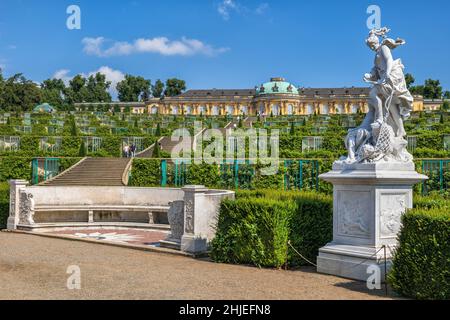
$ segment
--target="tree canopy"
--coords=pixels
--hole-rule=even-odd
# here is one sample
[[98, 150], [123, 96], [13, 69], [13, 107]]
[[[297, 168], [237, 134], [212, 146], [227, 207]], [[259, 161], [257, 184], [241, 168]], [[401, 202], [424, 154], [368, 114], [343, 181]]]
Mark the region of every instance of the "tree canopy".
[[179, 95], [185, 91], [186, 89], [186, 84], [184, 80], [182, 80], [175, 78], [171, 78], [166, 81], [164, 95], [170, 97]]
[[150, 98], [151, 86], [151, 81], [147, 80], [140, 76], [134, 76], [127, 74], [125, 77], [125, 79], [118, 83], [116, 87], [118, 92], [118, 97], [121, 102], [131, 102], [146, 101]]

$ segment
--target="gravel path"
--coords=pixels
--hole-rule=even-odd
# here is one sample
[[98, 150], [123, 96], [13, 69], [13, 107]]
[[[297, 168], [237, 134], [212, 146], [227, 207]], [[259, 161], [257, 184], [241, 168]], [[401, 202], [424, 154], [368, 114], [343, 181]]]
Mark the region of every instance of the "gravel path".
[[[385, 299], [384, 290], [368, 291], [364, 283], [318, 274], [311, 268], [304, 268], [298, 271], [289, 271], [265, 269], [243, 266], [221, 264], [184, 257], [81, 242], [47, 238], [24, 234], [0, 232], [0, 299], [214, 299]], [[81, 270], [81, 290], [68, 290], [65, 284], [69, 276], [66, 272], [68, 265], [78, 265]]]

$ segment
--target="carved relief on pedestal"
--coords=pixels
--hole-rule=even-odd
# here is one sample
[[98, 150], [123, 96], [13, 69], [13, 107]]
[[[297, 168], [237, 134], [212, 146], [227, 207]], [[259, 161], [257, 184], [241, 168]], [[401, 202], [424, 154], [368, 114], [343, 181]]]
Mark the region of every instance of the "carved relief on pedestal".
[[10, 217], [14, 217], [16, 214], [15, 210], [16, 202], [16, 190], [15, 186], [11, 186], [10, 191], [10, 211], [9, 209], [10, 214], [9, 215]]
[[171, 204], [170, 202], [170, 208], [168, 212], [168, 218], [170, 226], [171, 231], [169, 235], [167, 240], [180, 241], [184, 231], [184, 200], [173, 201]]
[[31, 193], [28, 193], [24, 191], [19, 191], [20, 192], [19, 217], [19, 224], [31, 225], [35, 224], [34, 219], [35, 206], [35, 202]]
[[193, 199], [188, 199], [190, 200], [186, 200], [185, 205], [185, 232], [188, 233], [193, 233], [194, 231], [194, 203]]
[[363, 192], [347, 190], [338, 192], [338, 234], [345, 236], [350, 236], [368, 238], [370, 234], [369, 225], [369, 214], [370, 210], [369, 206], [370, 202], [370, 192]]
[[402, 214], [406, 212], [406, 203], [405, 194], [390, 194], [388, 195], [384, 195], [380, 197], [380, 237], [387, 238], [395, 238], [400, 230], [401, 226], [401, 218]]

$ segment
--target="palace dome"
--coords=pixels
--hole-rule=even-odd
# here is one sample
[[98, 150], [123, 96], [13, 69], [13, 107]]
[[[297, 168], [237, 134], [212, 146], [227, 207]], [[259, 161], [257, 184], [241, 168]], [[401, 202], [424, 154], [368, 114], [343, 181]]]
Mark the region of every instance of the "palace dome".
[[298, 95], [298, 89], [292, 84], [286, 81], [284, 80], [286, 79], [279, 77], [275, 77], [277, 78], [271, 78], [270, 81], [263, 84], [256, 88], [256, 95], [270, 95], [275, 94], [294, 95]]

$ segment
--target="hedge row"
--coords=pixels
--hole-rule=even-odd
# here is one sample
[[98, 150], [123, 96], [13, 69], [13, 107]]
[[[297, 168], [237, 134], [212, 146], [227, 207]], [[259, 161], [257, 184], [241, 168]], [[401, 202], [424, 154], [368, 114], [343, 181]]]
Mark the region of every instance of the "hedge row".
[[279, 267], [286, 263], [293, 266], [308, 264], [288, 246], [288, 239], [296, 250], [311, 261], [316, 261], [318, 250], [332, 239], [332, 200], [330, 196], [308, 192], [265, 190], [256, 190], [254, 191], [238, 191], [236, 200], [225, 200], [221, 204], [215, 239], [211, 243], [211, 258], [218, 262], [250, 264], [269, 267]]
[[7, 220], [9, 213], [9, 186], [7, 182], [1, 182], [0, 185], [0, 229], [5, 229], [7, 224]]
[[389, 281], [394, 289], [399, 293], [405, 296], [417, 299], [450, 299], [450, 203], [439, 202], [440, 207], [432, 209], [418, 208], [407, 212], [402, 218], [403, 225], [398, 238], [399, 244], [393, 259], [393, 266], [388, 276]]
[[[16, 157], [20, 156], [25, 157], [40, 157], [47, 156], [70, 157], [75, 157], [80, 156], [80, 148], [83, 140], [82, 137], [77, 136], [71, 137], [72, 136], [63, 137], [60, 150], [56, 152], [47, 152], [39, 148], [41, 136], [21, 136], [20, 145], [20, 150], [12, 152], [10, 151], [0, 151], [0, 155], [12, 156]], [[88, 156], [107, 157], [120, 157], [122, 148], [122, 137], [118, 136], [100, 136], [102, 139], [101, 146], [99, 150], [95, 152], [88, 152]], [[152, 137], [144, 137], [144, 148], [146, 148], [153, 144], [156, 138]]]

